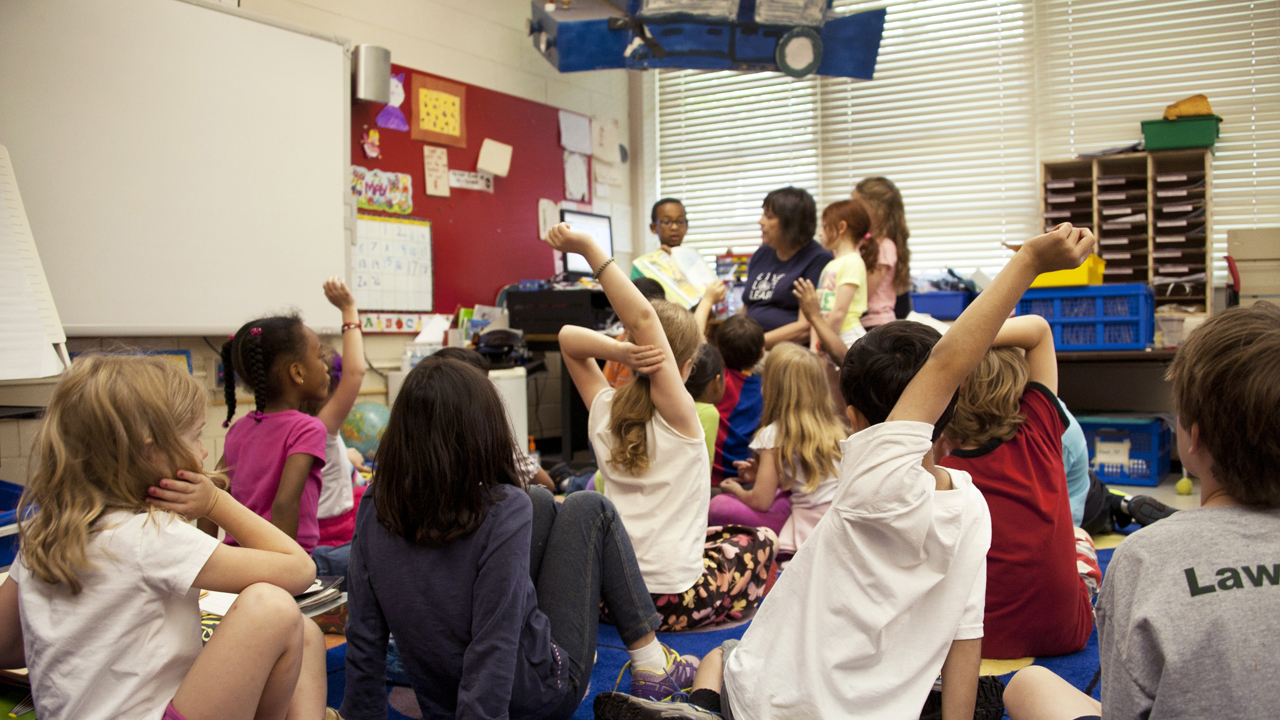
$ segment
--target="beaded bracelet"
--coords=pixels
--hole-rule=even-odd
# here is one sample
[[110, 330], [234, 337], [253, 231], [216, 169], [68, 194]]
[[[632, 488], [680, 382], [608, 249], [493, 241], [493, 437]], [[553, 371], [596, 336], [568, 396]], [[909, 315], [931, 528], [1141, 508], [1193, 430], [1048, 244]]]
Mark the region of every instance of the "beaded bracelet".
[[340, 330], [344, 333], [348, 330], [354, 329], [359, 330], [360, 328], [360, 323], [343, 323]]
[[597, 281], [599, 280], [600, 276], [609, 265], [614, 262], [614, 258], [609, 258], [597, 269], [593, 275], [593, 279]]

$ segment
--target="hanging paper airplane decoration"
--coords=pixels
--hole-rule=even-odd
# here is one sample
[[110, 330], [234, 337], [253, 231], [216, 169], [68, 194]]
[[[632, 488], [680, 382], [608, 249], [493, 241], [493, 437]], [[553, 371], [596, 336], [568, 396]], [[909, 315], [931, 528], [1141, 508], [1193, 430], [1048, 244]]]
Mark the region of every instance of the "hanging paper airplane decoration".
[[546, 3], [534, 0], [529, 28], [535, 48], [561, 72], [607, 69], [677, 68], [711, 70], [774, 70], [799, 78], [812, 74], [872, 80], [887, 11], [880, 9], [836, 17], [831, 10], [832, 0], [558, 0]]

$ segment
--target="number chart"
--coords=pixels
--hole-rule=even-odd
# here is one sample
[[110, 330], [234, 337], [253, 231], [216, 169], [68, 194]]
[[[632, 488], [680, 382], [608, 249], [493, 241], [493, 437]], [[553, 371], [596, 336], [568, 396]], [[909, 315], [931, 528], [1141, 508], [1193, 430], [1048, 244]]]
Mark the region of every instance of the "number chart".
[[433, 302], [433, 272], [430, 222], [411, 218], [393, 218], [360, 214], [357, 220], [357, 244], [352, 257], [354, 292], [358, 307], [363, 310], [398, 311], [431, 311]]

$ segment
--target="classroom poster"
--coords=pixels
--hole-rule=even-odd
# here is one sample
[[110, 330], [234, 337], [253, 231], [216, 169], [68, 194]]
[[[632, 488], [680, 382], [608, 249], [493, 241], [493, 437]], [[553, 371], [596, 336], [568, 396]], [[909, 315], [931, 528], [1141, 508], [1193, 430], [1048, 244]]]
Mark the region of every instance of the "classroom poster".
[[465, 148], [466, 144], [466, 86], [460, 84], [413, 74], [411, 81], [410, 103], [411, 109], [410, 136], [415, 140]]
[[351, 190], [357, 201], [358, 208], [407, 215], [411, 213], [413, 208], [412, 195], [412, 179], [409, 174], [386, 172], [377, 169], [371, 170], [354, 164], [351, 169]]

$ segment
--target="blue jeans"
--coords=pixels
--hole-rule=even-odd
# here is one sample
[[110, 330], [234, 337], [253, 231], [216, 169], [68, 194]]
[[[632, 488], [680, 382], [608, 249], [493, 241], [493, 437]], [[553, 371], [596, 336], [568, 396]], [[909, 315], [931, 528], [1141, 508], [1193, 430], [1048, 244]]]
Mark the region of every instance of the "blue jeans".
[[[351, 544], [349, 542], [339, 546], [327, 546], [319, 545], [312, 551], [312, 557], [317, 569], [317, 576], [341, 576], [345, 578], [348, 572]], [[345, 592], [346, 584], [345, 579], [339, 589]]]
[[661, 621], [639, 570], [630, 539], [612, 503], [601, 494], [591, 492], [575, 493], [559, 505], [547, 489], [535, 486], [528, 491], [533, 503], [533, 518], [530, 571], [537, 593], [539, 609], [549, 618], [553, 642], [568, 656], [570, 681], [574, 684], [560, 709], [547, 717], [571, 718], [586, 693], [594, 664], [601, 602], [609, 609], [624, 643], [630, 645], [658, 628]]

